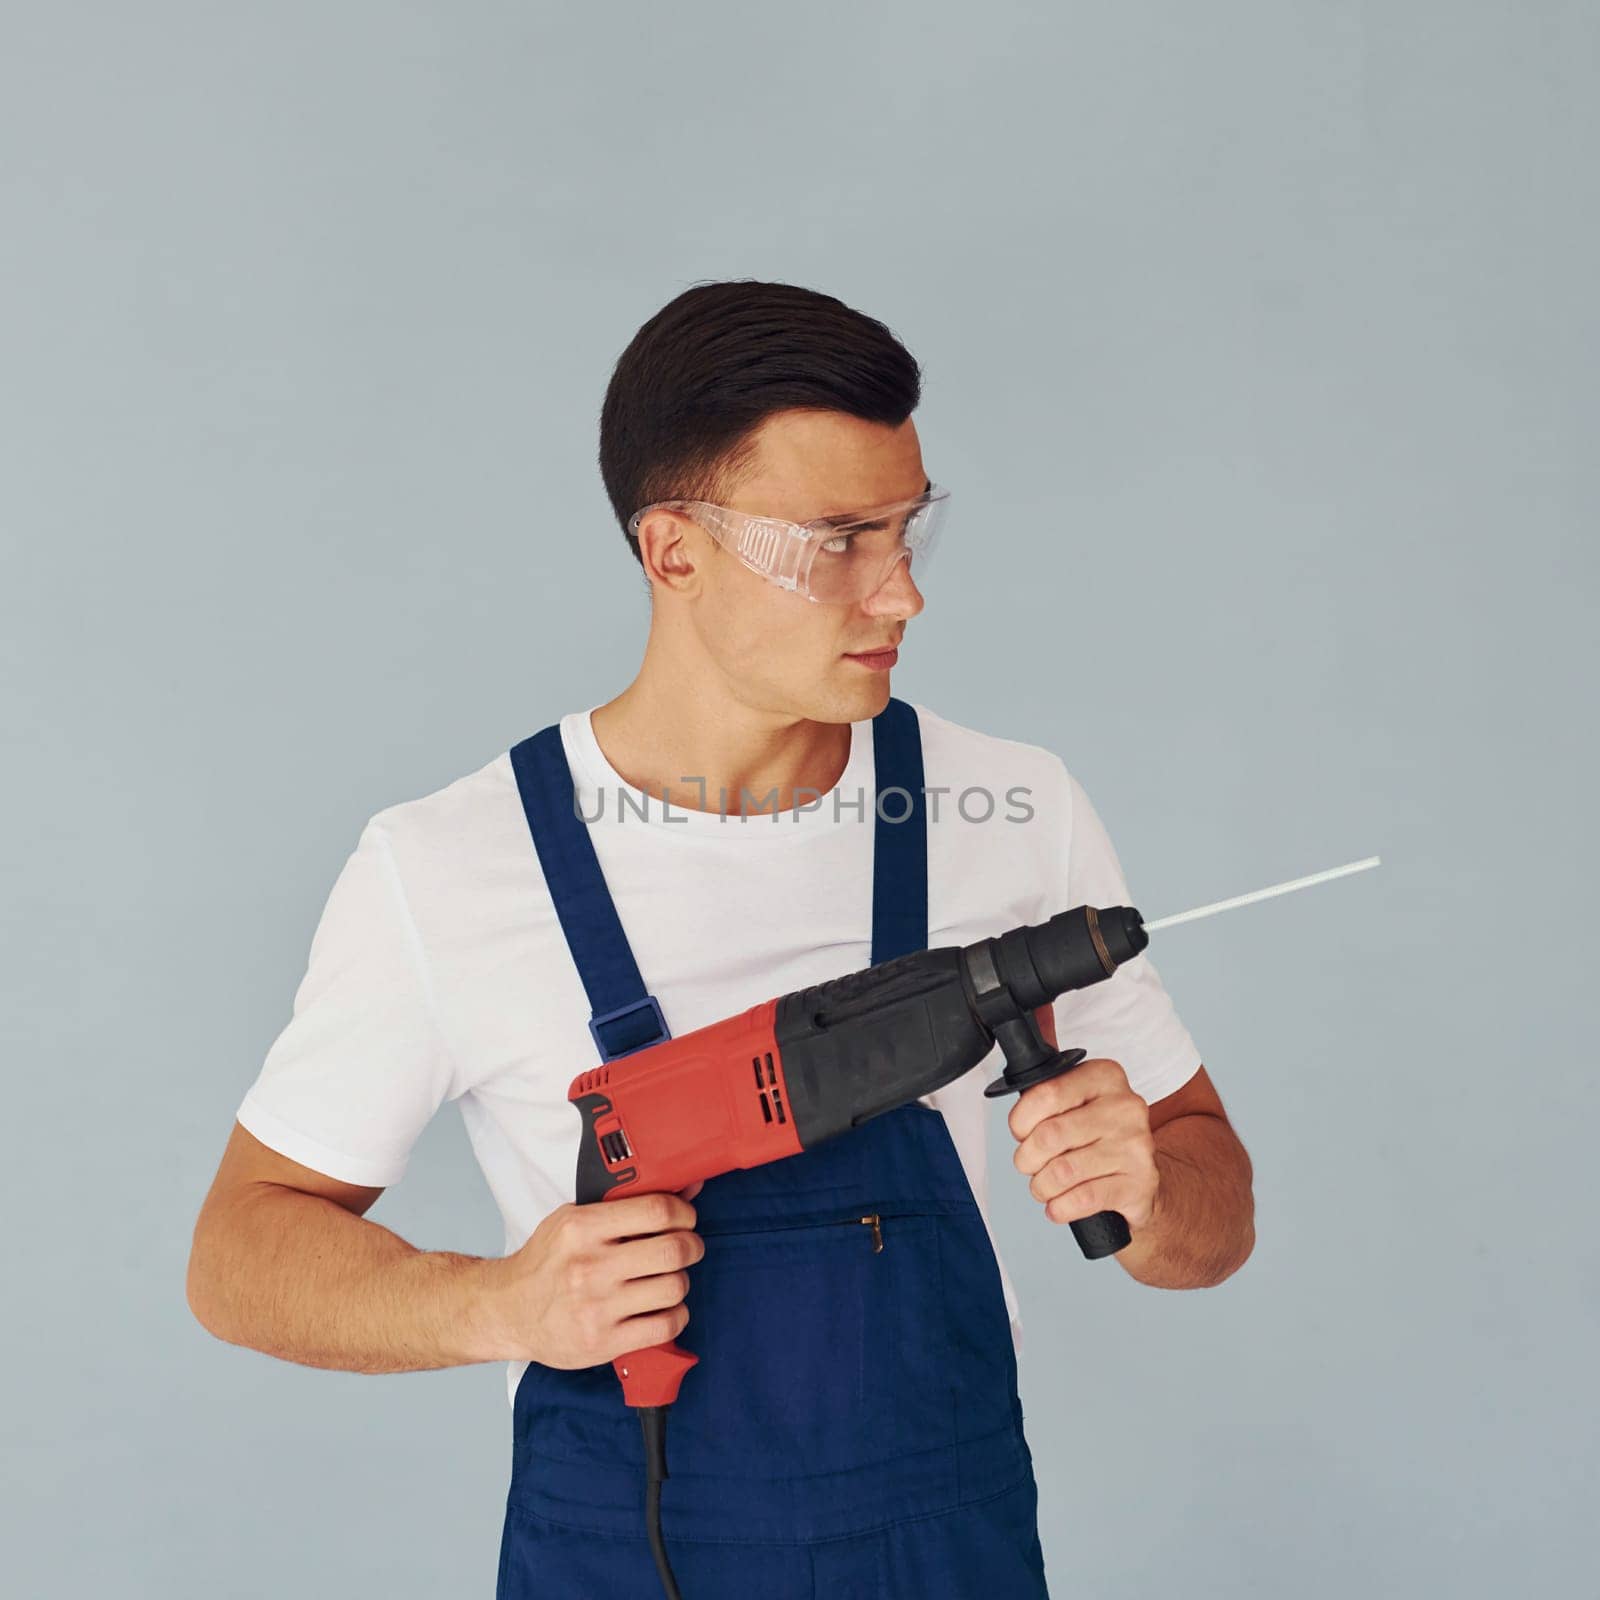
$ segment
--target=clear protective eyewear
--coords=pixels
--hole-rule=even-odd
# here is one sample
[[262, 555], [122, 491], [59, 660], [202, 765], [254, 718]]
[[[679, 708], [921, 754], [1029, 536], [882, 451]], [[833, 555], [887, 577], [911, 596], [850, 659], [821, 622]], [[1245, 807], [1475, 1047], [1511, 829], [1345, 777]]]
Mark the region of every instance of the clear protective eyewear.
[[898, 560], [917, 558], [919, 573], [926, 567], [943, 524], [950, 491], [930, 483], [924, 493], [912, 499], [799, 524], [784, 519], [748, 513], [702, 501], [672, 500], [652, 503], [632, 513], [627, 531], [637, 541], [639, 522], [651, 512], [666, 511], [686, 515], [751, 570], [779, 586], [819, 603], [855, 603], [868, 597], [885, 584]]

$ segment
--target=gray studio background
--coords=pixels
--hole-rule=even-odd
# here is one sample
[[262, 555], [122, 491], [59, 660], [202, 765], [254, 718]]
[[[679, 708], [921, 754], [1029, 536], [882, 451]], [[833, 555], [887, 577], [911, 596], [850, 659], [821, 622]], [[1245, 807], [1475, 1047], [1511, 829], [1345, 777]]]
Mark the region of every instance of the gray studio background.
[[[924, 452], [957, 508], [893, 687], [959, 721], [1057, 749], [1095, 798], [1147, 917], [1379, 853], [1381, 869], [1158, 937], [1151, 952], [1256, 1161], [1260, 1244], [1243, 1273], [1209, 1293], [1159, 1293], [1083, 1261], [1010, 1172], [1004, 1118], [993, 1122], [995, 1224], [1023, 1302], [1022, 1381], [1053, 1592], [1068, 1597], [1590, 1593], [1596, 1472], [1593, 996], [1596, 407], [1600, 17], [1583, 3], [872, 4], [5, 6], [0, 78], [3, 625], [6, 1290], [0, 1581], [21, 1596], [489, 1595], [510, 1453], [501, 1367], [379, 1379], [304, 1370], [211, 1341], [183, 1302], [189, 1230], [240, 1098], [287, 1014], [325, 893], [371, 812], [439, 787], [565, 711], [615, 694], [637, 668], [647, 607], [594, 469], [597, 407], [613, 360], [641, 321], [691, 281], [751, 275], [818, 286], [886, 320], [925, 364]], [[498, 1221], [449, 1107], [375, 1217], [420, 1245], [494, 1253]]]

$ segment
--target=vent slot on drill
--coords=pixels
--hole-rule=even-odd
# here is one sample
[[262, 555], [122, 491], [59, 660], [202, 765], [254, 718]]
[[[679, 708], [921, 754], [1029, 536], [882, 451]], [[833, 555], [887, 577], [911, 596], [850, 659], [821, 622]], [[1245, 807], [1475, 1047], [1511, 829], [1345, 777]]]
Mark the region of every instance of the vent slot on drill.
[[[787, 1123], [787, 1116], [775, 1080], [775, 1072], [772, 1054], [766, 1051], [763, 1056], [752, 1058], [752, 1064], [762, 1110], [764, 1122], [770, 1124], [775, 1120], [781, 1124]], [[763, 1061], [765, 1068], [765, 1078], [763, 1081]]]

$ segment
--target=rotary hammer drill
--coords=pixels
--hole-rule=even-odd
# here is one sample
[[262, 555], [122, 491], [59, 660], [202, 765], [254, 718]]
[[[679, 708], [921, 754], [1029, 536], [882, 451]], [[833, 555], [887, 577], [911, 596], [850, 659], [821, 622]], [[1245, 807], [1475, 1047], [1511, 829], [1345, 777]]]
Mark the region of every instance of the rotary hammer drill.
[[[1024, 1090], [1080, 1064], [1084, 1050], [1059, 1051], [1043, 1037], [1034, 1012], [1061, 994], [1102, 981], [1149, 944], [1142, 917], [1134, 908], [1080, 906], [973, 944], [923, 950], [765, 1001], [741, 1013], [580, 1073], [568, 1091], [583, 1120], [575, 1198], [581, 1203], [684, 1188], [697, 1181], [793, 1155], [948, 1084], [978, 1064], [998, 1042], [1008, 1065], [984, 1090], [991, 1097]], [[696, 1356], [671, 1342], [619, 1356], [613, 1363], [630, 1407], [670, 1406]], [[1124, 1218], [1109, 1210], [1070, 1224], [1085, 1256], [1095, 1258], [1119, 1251], [1131, 1238]]]

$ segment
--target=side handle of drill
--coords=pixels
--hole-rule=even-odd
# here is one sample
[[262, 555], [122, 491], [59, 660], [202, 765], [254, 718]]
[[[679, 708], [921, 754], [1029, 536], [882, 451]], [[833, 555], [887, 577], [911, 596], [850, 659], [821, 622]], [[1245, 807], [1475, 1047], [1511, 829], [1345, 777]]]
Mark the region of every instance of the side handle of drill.
[[[1086, 905], [1062, 912], [1043, 925], [1018, 927], [994, 939], [968, 946], [963, 953], [974, 1005], [999, 1044], [1008, 1065], [983, 1091], [990, 1098], [1025, 1090], [1073, 1069], [1085, 1059], [1086, 1051], [1077, 1047], [1064, 1052], [1042, 1036], [1036, 1015], [1041, 995], [1049, 997], [1102, 980], [1146, 948], [1149, 938], [1138, 910], [1130, 907], [1098, 908]], [[1069, 1224], [1085, 1258], [1097, 1259], [1121, 1250], [1131, 1241], [1131, 1230], [1122, 1214], [1108, 1209]]]

